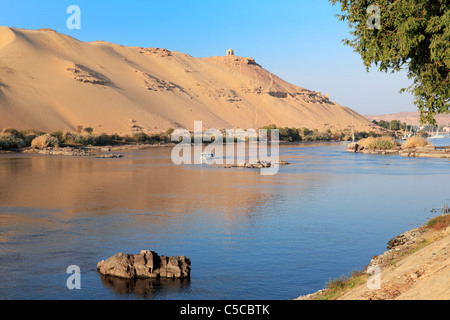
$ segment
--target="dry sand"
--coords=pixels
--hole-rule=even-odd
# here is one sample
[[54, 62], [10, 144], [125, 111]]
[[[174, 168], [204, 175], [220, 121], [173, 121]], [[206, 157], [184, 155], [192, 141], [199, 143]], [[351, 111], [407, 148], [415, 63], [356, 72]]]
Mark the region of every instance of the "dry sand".
[[[369, 289], [366, 283], [351, 289], [336, 300], [450, 300], [450, 227], [439, 231], [422, 227], [407, 232], [396, 238], [400, 240], [398, 244], [378, 257], [374, 257], [369, 265], [380, 267], [381, 289]], [[299, 298], [299, 300], [307, 300], [316, 298], [325, 292], [320, 292]]]
[[338, 130], [351, 128], [353, 120], [356, 131], [377, 130], [369, 121], [351, 109], [341, 106], [319, 93], [290, 84], [262, 68], [253, 59], [234, 56], [195, 58], [187, 54], [155, 48], [128, 47], [100, 41], [86, 43], [49, 29], [28, 30], [5, 27], [0, 27], [0, 127], [13, 127], [19, 129], [36, 129], [45, 131], [62, 130], [74, 131], [77, 126], [92, 127], [96, 133], [128, 133], [134, 130], [141, 130], [145, 132], [159, 132], [171, 128], [186, 128], [193, 131], [194, 120], [203, 120], [203, 128], [241, 128], [245, 129], [256, 128], [271, 124], [282, 126]]
[[[402, 123], [406, 123], [410, 125], [420, 125], [420, 116], [418, 112], [400, 112], [398, 113], [378, 115], [365, 115], [366, 118], [371, 121], [374, 120], [380, 121], [381, 120], [387, 121], [398, 120], [402, 122]], [[448, 126], [450, 123], [450, 114], [440, 114], [435, 116], [435, 120], [436, 120], [439, 126]]]
[[397, 258], [393, 258], [389, 265], [384, 266], [381, 271], [381, 289], [377, 290], [369, 290], [366, 285], [361, 286], [343, 295], [339, 300], [356, 300], [360, 299], [381, 300], [450, 300], [450, 226], [442, 232], [430, 232], [419, 236], [415, 241], [418, 244], [427, 239], [434, 242], [429, 245], [424, 247], [413, 253], [402, 257], [400, 252], [410, 250], [411, 246], [407, 249], [398, 248], [397, 254]]

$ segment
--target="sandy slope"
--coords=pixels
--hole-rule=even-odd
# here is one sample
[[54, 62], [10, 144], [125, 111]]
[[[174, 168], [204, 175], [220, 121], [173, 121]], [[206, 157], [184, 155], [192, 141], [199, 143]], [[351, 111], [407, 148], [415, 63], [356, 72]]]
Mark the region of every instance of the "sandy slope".
[[[379, 115], [365, 115], [366, 118], [371, 121], [374, 120], [380, 121], [381, 120], [387, 121], [398, 120], [402, 122], [406, 123], [410, 125], [420, 125], [420, 117], [418, 112], [399, 112], [399, 113]], [[450, 114], [440, 114], [435, 116], [437, 123], [441, 126], [448, 126], [450, 123]]]
[[403, 258], [401, 252], [410, 251], [411, 246], [404, 248], [391, 249], [397, 252], [396, 257], [392, 257], [392, 261], [388, 258], [389, 263], [386, 263], [381, 270], [381, 289], [377, 290], [369, 290], [366, 285], [361, 286], [343, 295], [338, 299], [345, 300], [355, 300], [364, 299], [377, 300], [381, 299], [386, 300], [450, 300], [450, 226], [444, 230], [439, 232], [431, 231], [420, 235], [415, 239], [415, 243], [420, 243], [425, 240], [433, 241], [432, 243], [411, 254], [406, 254]]
[[230, 56], [195, 58], [189, 55], [164, 49], [128, 47], [104, 42], [86, 43], [48, 29], [33, 31], [0, 26], [0, 127], [14, 127], [19, 129], [62, 130], [74, 130], [77, 125], [94, 128], [95, 132], [116, 133], [126, 133], [132, 130], [157, 131], [180, 127], [192, 130], [194, 120], [203, 120], [203, 128], [259, 128], [273, 123], [279, 126], [303, 127], [333, 130], [351, 128], [353, 118], [355, 130], [373, 130], [372, 124], [356, 112], [330, 101], [319, 93], [307, 90], [288, 83], [262, 68], [252, 59]]
[[[380, 270], [380, 289], [370, 289], [366, 282], [348, 291], [338, 298], [338, 300], [450, 300], [450, 227], [439, 231], [423, 227], [408, 231], [393, 240], [399, 239], [395, 245], [381, 255], [373, 258], [369, 266], [378, 266]], [[322, 291], [298, 298], [300, 300], [320, 299], [324, 291]]]

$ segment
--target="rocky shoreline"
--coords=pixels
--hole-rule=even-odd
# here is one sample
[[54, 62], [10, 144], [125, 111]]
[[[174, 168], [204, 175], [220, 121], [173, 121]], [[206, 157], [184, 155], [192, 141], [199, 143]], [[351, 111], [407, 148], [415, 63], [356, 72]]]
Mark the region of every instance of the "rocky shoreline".
[[383, 150], [379, 149], [369, 149], [357, 143], [352, 143], [347, 146], [347, 152], [354, 153], [370, 154], [383, 155], [399, 155], [405, 157], [435, 158], [446, 158], [450, 159], [450, 147], [443, 147], [425, 146], [421, 147], [409, 148], [396, 147], [392, 149]]
[[47, 147], [43, 148], [28, 148], [20, 151], [18, 152], [37, 154], [52, 155], [73, 156], [81, 156], [83, 157], [88, 156], [92, 156], [96, 155], [94, 154], [88, 150], [79, 148], [67, 147], [60, 148], [54, 147]]
[[132, 144], [115, 146], [105, 146], [77, 147], [70, 146], [56, 147], [42, 147], [44, 148], [29, 147], [20, 149], [4, 150], [0, 150], [0, 154], [23, 153], [37, 154], [62, 156], [79, 157], [92, 157], [105, 159], [108, 158], [121, 158], [126, 155], [113, 153], [104, 153], [107, 152], [128, 151], [133, 150], [140, 150], [149, 148], [166, 147], [174, 146], [176, 144], [170, 143], [165, 144], [159, 143], [161, 144], [140, 144], [136, 145]]
[[51, 155], [63, 156], [78, 157], [85, 157], [106, 158], [121, 158], [125, 156], [122, 154], [101, 154], [99, 155], [90, 150], [82, 148], [65, 147], [61, 148], [49, 147], [44, 148], [30, 148], [20, 151], [26, 153], [38, 154]]
[[[259, 161], [252, 163], [238, 163], [226, 168], [259, 168], [257, 169], [265, 168], [269, 168], [274, 166], [275, 165], [270, 162], [264, 161]], [[278, 162], [274, 164], [276, 165], [288, 165], [291, 163], [281, 160]]]

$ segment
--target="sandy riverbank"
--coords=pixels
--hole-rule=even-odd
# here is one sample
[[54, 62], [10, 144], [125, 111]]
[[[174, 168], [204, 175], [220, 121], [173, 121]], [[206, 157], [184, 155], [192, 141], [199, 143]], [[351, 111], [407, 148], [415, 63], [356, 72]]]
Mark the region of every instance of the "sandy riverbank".
[[[450, 226], [438, 230], [425, 226], [411, 230], [389, 241], [388, 246], [389, 250], [378, 256], [374, 257], [365, 270], [372, 266], [378, 266], [380, 271], [380, 289], [369, 289], [367, 284], [368, 276], [365, 272], [358, 276], [361, 280], [352, 282], [358, 285], [341, 288], [343, 290], [332, 298], [338, 300], [450, 300]], [[297, 300], [317, 300], [330, 298], [329, 289], [325, 289], [306, 296], [301, 296]]]

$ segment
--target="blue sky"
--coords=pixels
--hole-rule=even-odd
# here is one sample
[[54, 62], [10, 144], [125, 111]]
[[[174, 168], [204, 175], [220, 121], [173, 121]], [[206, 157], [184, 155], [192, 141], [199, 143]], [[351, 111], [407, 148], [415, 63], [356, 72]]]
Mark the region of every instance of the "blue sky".
[[[252, 57], [267, 70], [294, 84], [308, 89], [330, 94], [330, 99], [364, 114], [380, 114], [407, 111], [416, 111], [411, 94], [398, 94], [401, 88], [409, 86], [410, 82], [405, 73], [391, 74], [380, 73], [373, 69], [367, 74], [359, 56], [349, 47], [343, 45], [341, 40], [349, 36], [348, 26], [336, 18], [339, 8], [330, 4], [327, 0], [288, 0], [270, 1], [264, 0], [224, 1], [220, 0], [158, 1], [151, 0], [121, 1], [75, 1], [56, 0], [34, 1], [15, 0], [0, 2], [0, 25], [27, 29], [50, 28], [83, 41], [103, 40], [124, 45], [165, 48], [189, 54], [195, 57], [225, 55], [227, 49], [231, 47], [237, 56]], [[66, 25], [68, 5], [77, 4], [81, 10], [81, 30], [69, 30]]]

